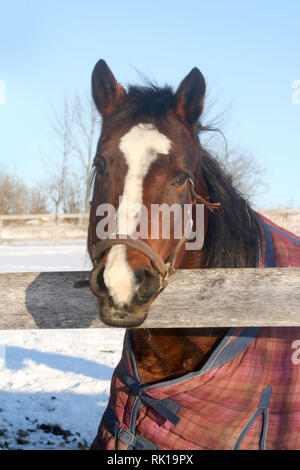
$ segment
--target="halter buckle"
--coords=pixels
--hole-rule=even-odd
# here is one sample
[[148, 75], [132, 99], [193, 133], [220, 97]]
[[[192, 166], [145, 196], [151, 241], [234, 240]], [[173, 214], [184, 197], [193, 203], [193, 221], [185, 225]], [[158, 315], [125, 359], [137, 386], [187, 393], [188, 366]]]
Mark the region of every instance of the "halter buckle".
[[163, 275], [159, 273], [160, 287], [159, 292], [165, 288], [166, 287], [169, 276], [175, 272], [175, 271], [172, 266], [172, 262], [170, 261], [165, 263], [166, 270], [164, 275]]

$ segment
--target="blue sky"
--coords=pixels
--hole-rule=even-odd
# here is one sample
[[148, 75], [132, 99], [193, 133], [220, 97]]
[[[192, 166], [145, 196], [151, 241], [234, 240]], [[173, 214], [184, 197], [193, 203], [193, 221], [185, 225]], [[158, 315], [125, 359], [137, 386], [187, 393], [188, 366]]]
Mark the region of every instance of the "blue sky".
[[84, 92], [90, 88], [90, 76], [97, 59], [104, 58], [121, 84], [140, 81], [134, 66], [161, 84], [169, 83], [175, 87], [193, 66], [197, 66], [206, 77], [210, 98], [216, 101], [214, 113], [224, 110], [230, 103], [230, 118], [222, 126], [230, 145], [243, 147], [255, 155], [257, 160], [266, 170], [267, 190], [256, 200], [259, 207], [300, 206], [300, 104], [292, 104], [293, 93], [298, 91], [291, 86], [300, 76], [300, 0], [246, 0], [242, 2], [234, 0], [169, 0], [146, 2], [134, 0], [112, 2], [97, 0], [12, 0], [1, 4], [0, 35], [0, 80], [6, 84], [6, 104], [0, 104], [0, 168], [15, 172], [29, 183], [45, 176], [43, 157], [48, 154], [51, 143], [49, 139], [50, 121], [53, 115], [53, 105], [59, 107], [65, 93]]

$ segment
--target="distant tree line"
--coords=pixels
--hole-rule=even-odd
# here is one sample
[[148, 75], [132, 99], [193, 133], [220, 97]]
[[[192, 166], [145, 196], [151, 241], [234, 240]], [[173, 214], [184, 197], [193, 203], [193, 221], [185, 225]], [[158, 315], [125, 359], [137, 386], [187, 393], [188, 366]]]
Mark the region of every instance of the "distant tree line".
[[30, 214], [47, 213], [49, 210], [47, 198], [38, 186], [30, 187], [19, 177], [3, 171], [0, 174], [0, 214], [5, 215]]

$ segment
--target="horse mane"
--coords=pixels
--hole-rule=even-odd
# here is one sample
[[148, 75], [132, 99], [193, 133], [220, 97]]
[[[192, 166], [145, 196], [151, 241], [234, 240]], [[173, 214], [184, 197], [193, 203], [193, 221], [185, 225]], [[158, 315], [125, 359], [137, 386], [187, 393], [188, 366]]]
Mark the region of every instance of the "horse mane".
[[204, 244], [205, 258], [203, 268], [238, 267], [256, 267], [261, 234], [258, 216], [251, 207], [249, 203], [234, 186], [232, 181], [232, 177], [223, 170], [217, 160], [213, 157], [204, 149], [200, 145], [201, 165], [201, 170], [205, 181], [207, 185], [210, 200], [214, 202], [218, 201], [222, 202], [220, 208], [210, 215], [209, 223]]

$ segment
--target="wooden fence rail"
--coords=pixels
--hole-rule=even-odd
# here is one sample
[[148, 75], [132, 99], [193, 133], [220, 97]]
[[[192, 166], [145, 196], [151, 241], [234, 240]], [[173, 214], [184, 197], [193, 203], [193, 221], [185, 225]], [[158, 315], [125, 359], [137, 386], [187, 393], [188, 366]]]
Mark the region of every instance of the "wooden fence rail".
[[[176, 274], [170, 278], [168, 287], [158, 297], [153, 304], [147, 319], [141, 327], [172, 327], [253, 326], [300, 326], [300, 268], [277, 268], [261, 269], [242, 269], [178, 270]], [[88, 288], [75, 289], [73, 286], [76, 281], [88, 278], [88, 272], [43, 272], [39, 273], [0, 273], [0, 329], [11, 329], [84, 328], [107, 327], [99, 319], [97, 303], [95, 298]]]

